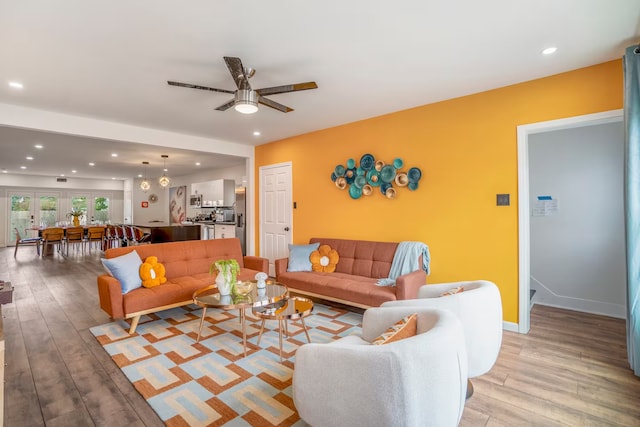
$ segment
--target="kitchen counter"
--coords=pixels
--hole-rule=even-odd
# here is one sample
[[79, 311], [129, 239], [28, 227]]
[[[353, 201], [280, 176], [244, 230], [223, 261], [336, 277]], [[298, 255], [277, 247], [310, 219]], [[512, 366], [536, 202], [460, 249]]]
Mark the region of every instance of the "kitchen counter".
[[199, 225], [197, 224], [208, 225], [214, 225], [218, 224], [223, 225], [236, 225], [235, 221], [231, 222], [217, 221], [196, 221], [198, 222], [193, 222], [193, 225]]
[[147, 223], [141, 223], [133, 224], [136, 226], [151, 234], [150, 243], [159, 243], [200, 239], [200, 229], [199, 224], [175, 224], [169, 225], [162, 222], [149, 222]]

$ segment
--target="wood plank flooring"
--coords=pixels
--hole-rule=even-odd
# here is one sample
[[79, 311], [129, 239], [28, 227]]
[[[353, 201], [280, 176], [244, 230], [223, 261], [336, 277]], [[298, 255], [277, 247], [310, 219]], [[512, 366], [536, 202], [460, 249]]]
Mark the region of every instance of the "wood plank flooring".
[[[15, 289], [13, 303], [2, 306], [3, 328], [5, 343], [4, 426], [162, 426], [163, 424], [96, 341], [88, 328], [111, 320], [99, 307], [95, 277], [103, 271], [97, 254], [64, 258], [57, 254], [43, 259], [36, 257], [34, 248], [19, 248], [17, 259], [13, 257], [13, 248], [0, 248], [0, 279], [11, 281]], [[625, 322], [622, 320], [535, 305], [531, 315], [531, 331], [527, 336], [505, 331], [500, 357], [491, 372], [473, 381], [475, 392], [466, 405], [460, 426], [640, 426], [640, 378], [634, 376], [626, 360]]]

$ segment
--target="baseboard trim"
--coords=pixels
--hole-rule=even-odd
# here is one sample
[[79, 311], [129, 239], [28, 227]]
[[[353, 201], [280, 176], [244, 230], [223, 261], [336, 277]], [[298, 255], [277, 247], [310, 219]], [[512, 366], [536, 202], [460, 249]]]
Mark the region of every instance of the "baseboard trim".
[[511, 322], [503, 321], [503, 330], [519, 333], [519, 326], [517, 323]]

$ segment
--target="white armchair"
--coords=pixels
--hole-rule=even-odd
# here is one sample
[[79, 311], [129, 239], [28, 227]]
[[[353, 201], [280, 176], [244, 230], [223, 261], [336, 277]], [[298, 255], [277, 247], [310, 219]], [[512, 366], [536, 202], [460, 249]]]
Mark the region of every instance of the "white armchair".
[[[418, 299], [392, 301], [383, 303], [381, 307], [399, 307], [416, 306], [450, 310], [460, 318], [464, 331], [468, 361], [468, 377], [473, 378], [482, 375], [489, 371], [495, 363], [500, 350], [503, 330], [502, 305], [499, 290], [495, 284], [488, 281], [480, 280], [476, 281], [455, 282], [422, 286], [418, 292]], [[461, 293], [445, 296], [440, 296], [445, 292], [461, 286], [464, 290]], [[473, 389], [470, 383], [468, 392], [470, 397]]]
[[[332, 426], [430, 426], [445, 427], [458, 425], [464, 408], [467, 379], [467, 361], [462, 327], [456, 316], [449, 312], [419, 307], [367, 308], [363, 318], [362, 336], [351, 335], [328, 344], [305, 344], [296, 351], [293, 379], [294, 403], [301, 418], [315, 427]], [[417, 335], [383, 345], [373, 345], [369, 343], [399, 320], [411, 313], [417, 313]]]

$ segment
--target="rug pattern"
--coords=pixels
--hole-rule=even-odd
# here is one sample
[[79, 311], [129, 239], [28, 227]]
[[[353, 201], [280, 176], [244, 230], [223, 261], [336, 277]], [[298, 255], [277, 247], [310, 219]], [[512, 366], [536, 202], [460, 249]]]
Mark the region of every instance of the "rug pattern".
[[[92, 333], [139, 392], [168, 426], [304, 426], [293, 404], [292, 391], [292, 378], [296, 349], [307, 342], [300, 322], [291, 322], [288, 327], [289, 337], [283, 340], [283, 363], [279, 360], [277, 321], [267, 321], [260, 345], [256, 345], [261, 323], [247, 311], [247, 358], [243, 357], [242, 335], [236, 311], [208, 310], [199, 344], [195, 342], [200, 321], [201, 309], [193, 305], [143, 316], [134, 335], [127, 334], [129, 323], [122, 320], [90, 328]], [[325, 343], [360, 331], [362, 318], [360, 314], [316, 303], [312, 314], [304, 319], [313, 343]]]

